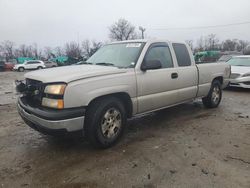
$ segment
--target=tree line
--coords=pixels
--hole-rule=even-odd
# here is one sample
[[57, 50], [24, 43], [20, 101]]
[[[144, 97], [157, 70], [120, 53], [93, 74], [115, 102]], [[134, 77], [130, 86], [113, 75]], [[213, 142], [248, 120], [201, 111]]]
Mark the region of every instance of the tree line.
[[[24, 44], [17, 46], [14, 42], [7, 40], [0, 43], [0, 57], [4, 58], [7, 61], [19, 57], [32, 57], [38, 59], [44, 59], [44, 60], [52, 58], [52, 57], [65, 56], [76, 58], [82, 57], [86, 59], [96, 52], [104, 43], [99, 41], [89, 40], [87, 39], [79, 43], [74, 41], [68, 42], [63, 46], [58, 46], [54, 48], [47, 46], [41, 49], [36, 43], [29, 45]], [[246, 52], [246, 48], [250, 45], [249, 41], [236, 39], [229, 39], [220, 41], [215, 34], [211, 34], [206, 36], [201, 36], [196, 42], [192, 40], [188, 40], [186, 41], [190, 46], [194, 52], [208, 50], [234, 51], [242, 52]], [[137, 30], [135, 26], [128, 21], [124, 19], [120, 19], [116, 22], [108, 27], [109, 33], [109, 39], [112, 41], [118, 41], [136, 39], [143, 38], [145, 29], [143, 31], [141, 36]], [[247, 50], [250, 51], [250, 49]]]
[[43, 48], [38, 48], [37, 44], [35, 43], [31, 45], [27, 45], [23, 44], [18, 46], [16, 46], [14, 42], [7, 40], [0, 43], [0, 57], [1, 57], [7, 60], [5, 61], [19, 57], [32, 57], [36, 59], [40, 59], [45, 60], [55, 57], [62, 56], [66, 56], [70, 57], [75, 58], [83, 57], [87, 59], [89, 57], [99, 49], [103, 44], [102, 42], [99, 42], [87, 40], [82, 41], [80, 44], [74, 41], [70, 42], [67, 42], [63, 47], [59, 46], [52, 48], [48, 46], [47, 46]]
[[211, 50], [230, 51], [235, 51], [245, 53], [247, 53], [248, 49], [247, 48], [250, 44], [250, 42], [246, 40], [232, 39], [228, 39], [221, 41], [219, 40], [215, 34], [210, 34], [206, 36], [202, 36], [196, 41], [196, 45], [194, 45], [194, 41], [192, 40], [187, 40], [186, 43], [190, 45], [190, 46], [194, 52], [200, 51]]

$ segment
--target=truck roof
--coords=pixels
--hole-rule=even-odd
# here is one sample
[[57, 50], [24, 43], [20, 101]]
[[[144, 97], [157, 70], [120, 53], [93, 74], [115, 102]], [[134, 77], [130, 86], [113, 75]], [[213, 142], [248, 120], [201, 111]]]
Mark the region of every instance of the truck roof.
[[131, 40], [119, 41], [111, 42], [110, 44], [124, 43], [128, 43], [132, 42], [130, 43], [134, 42], [132, 43], [137, 42], [143, 42], [147, 43], [148, 42], [152, 43], [157, 42], [164, 42], [175, 43], [179, 43], [186, 44], [185, 42], [181, 41], [171, 41], [164, 39], [134, 39], [136, 40]]

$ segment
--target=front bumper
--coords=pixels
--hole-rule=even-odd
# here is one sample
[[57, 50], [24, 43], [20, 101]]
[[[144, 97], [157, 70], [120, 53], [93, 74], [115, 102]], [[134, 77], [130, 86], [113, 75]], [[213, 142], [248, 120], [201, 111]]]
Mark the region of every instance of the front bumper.
[[237, 77], [239, 78], [231, 79], [230, 78], [230, 82], [229, 86], [234, 87], [246, 88], [250, 89], [250, 77]]
[[64, 134], [71, 133], [83, 130], [85, 116], [85, 109], [84, 107], [80, 108], [66, 109], [62, 110], [49, 110], [36, 108], [31, 106], [27, 104], [25, 98], [21, 97], [18, 101], [17, 107], [20, 115], [25, 122], [27, 124], [32, 128], [42, 133], [51, 135]]

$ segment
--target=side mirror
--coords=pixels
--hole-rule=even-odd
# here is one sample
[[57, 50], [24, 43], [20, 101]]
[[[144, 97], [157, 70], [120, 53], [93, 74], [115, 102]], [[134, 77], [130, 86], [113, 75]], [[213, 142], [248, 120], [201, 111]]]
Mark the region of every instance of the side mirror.
[[142, 65], [141, 66], [141, 70], [144, 71], [149, 70], [158, 69], [162, 68], [162, 65], [160, 61], [158, 60], [152, 60], [148, 61], [143, 61]]

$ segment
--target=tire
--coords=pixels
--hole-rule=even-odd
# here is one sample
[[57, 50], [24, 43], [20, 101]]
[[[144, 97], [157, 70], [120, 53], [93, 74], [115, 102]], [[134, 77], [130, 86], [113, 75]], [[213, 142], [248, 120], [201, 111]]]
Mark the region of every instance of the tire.
[[25, 70], [24, 67], [19, 67], [18, 70], [19, 72], [23, 72]]
[[40, 66], [36, 68], [39, 70], [44, 68]]
[[222, 92], [221, 85], [220, 81], [216, 80], [215, 79], [212, 83], [209, 93], [207, 97], [202, 98], [202, 101], [205, 107], [210, 108], [214, 108], [218, 107], [221, 101], [222, 97]]
[[86, 115], [86, 119], [84, 127], [84, 134], [89, 142], [96, 148], [104, 148], [102, 149], [108, 148], [114, 145], [122, 136], [126, 127], [127, 117], [125, 108], [122, 102], [118, 98], [114, 97], [107, 97], [98, 99], [91, 104], [87, 110]]

